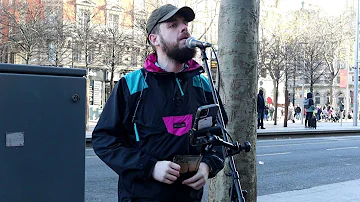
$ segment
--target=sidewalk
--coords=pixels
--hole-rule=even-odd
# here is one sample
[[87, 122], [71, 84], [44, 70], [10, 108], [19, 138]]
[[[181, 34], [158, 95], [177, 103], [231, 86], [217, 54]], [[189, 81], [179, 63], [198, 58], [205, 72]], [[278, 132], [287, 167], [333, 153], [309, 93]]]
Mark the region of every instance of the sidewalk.
[[277, 125], [274, 125], [274, 121], [264, 121], [264, 127], [267, 129], [257, 129], [258, 136], [271, 135], [284, 135], [289, 134], [293, 135], [298, 134], [307, 134], [312, 133], [323, 134], [346, 133], [351, 133], [360, 132], [360, 121], [358, 121], [358, 126], [353, 126], [353, 120], [351, 119], [347, 120], [343, 119], [342, 123], [340, 122], [323, 122], [321, 121], [317, 122], [317, 129], [309, 128], [305, 128], [304, 120], [302, 125], [301, 120], [297, 120], [293, 124], [291, 120], [287, 122], [287, 127], [284, 127], [284, 119], [277, 119]]
[[309, 202], [328, 202], [332, 201], [351, 202], [356, 202], [360, 201], [360, 180], [352, 180], [354, 181], [349, 181], [338, 183], [314, 187], [307, 189], [292, 191], [273, 194], [261, 196], [258, 196], [257, 199], [258, 202], [300, 202], [304, 201]]
[[89, 128], [86, 132], [86, 141], [91, 141], [92, 136], [92, 132], [94, 129], [97, 123], [97, 121], [89, 121]]
[[[317, 129], [304, 128], [304, 124], [305, 123], [301, 124], [301, 120], [297, 120], [293, 124], [291, 120], [287, 122], [287, 127], [284, 127], [284, 123], [283, 119], [278, 119], [277, 124], [278, 125], [274, 125], [274, 121], [264, 121], [264, 127], [267, 129], [257, 129], [258, 136], [285, 135], [307, 134], [311, 133], [322, 134], [348, 133], [353, 133], [360, 132], [360, 121], [358, 121], [358, 126], [353, 126], [353, 119], [347, 120], [344, 119], [342, 123], [340, 122], [317, 122]], [[92, 132], [95, 127], [97, 123], [96, 121], [89, 121], [89, 128], [86, 132], [86, 140], [91, 141]]]

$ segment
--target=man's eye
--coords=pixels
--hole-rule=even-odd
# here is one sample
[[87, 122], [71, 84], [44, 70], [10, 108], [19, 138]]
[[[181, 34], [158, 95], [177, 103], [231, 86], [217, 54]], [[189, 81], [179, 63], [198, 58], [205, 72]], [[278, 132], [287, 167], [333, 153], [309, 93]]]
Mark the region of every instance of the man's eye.
[[176, 27], [178, 25], [175, 23], [171, 23], [169, 27]]

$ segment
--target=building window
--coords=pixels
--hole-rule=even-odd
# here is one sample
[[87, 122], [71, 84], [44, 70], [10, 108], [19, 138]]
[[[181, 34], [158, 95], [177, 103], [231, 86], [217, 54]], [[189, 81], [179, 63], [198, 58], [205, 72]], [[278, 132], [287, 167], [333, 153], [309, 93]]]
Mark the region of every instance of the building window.
[[77, 62], [81, 62], [81, 47], [79, 43], [77, 43], [74, 48], [74, 61]]
[[51, 62], [55, 62], [56, 58], [56, 49], [55, 45], [53, 41], [52, 40], [49, 44], [48, 56], [48, 60]]
[[118, 31], [119, 27], [119, 15], [111, 14], [109, 14], [108, 23], [108, 27], [115, 31]]
[[266, 69], [265, 68], [261, 68], [260, 71], [260, 75], [262, 78], [266, 78]]
[[94, 59], [94, 50], [89, 50], [88, 53], [88, 62], [89, 64], [93, 63]]
[[344, 97], [343, 93], [340, 92], [338, 96], [337, 95], [338, 99], [338, 104], [342, 103], [346, 103], [344, 101]]
[[16, 56], [14, 52], [11, 52], [10, 54], [9, 63], [10, 63], [14, 64], [15, 62], [15, 56]]
[[91, 19], [90, 12], [89, 10], [81, 9], [80, 10], [79, 21], [79, 25], [82, 27], [88, 27], [90, 23]]
[[330, 98], [331, 100], [330, 95], [330, 93], [327, 93], [326, 98], [326, 103], [324, 104], [329, 105], [330, 103]]
[[133, 50], [131, 57], [132, 55], [132, 66], [137, 67], [138, 63], [138, 59], [137, 59], [140, 52], [140, 49], [139, 48], [135, 48], [134, 52]]
[[321, 94], [317, 93], [315, 95], [315, 104], [320, 104], [320, 95]]
[[134, 0], [134, 5], [135, 5], [139, 8], [144, 8], [145, 6], [145, 1], [143, 0]]

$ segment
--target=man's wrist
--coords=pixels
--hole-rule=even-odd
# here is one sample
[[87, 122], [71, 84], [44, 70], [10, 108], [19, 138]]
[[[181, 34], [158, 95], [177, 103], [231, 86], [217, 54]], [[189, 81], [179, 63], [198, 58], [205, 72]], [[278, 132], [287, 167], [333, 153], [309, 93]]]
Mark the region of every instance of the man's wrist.
[[204, 162], [201, 162], [200, 165], [202, 164], [202, 168], [203, 166], [205, 170], [206, 170], [209, 175], [212, 170], [212, 167], [208, 164]]

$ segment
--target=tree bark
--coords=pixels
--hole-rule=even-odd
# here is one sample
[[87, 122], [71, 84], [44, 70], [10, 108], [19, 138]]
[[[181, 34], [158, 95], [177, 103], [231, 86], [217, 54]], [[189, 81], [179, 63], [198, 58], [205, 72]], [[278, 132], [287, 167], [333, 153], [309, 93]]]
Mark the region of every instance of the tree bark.
[[330, 95], [329, 102], [330, 100], [330, 104], [332, 107], [334, 103], [333, 102], [333, 97], [334, 99], [333, 93], [333, 89], [334, 79], [333, 78], [329, 81], [331, 81], [330, 84]]
[[114, 85], [114, 81], [115, 65], [115, 41], [112, 46], [112, 54], [111, 69], [110, 73], [111, 71], [110, 87], [110, 93], [113, 89]]
[[279, 81], [276, 81], [275, 88], [275, 103], [274, 101], [275, 105], [274, 118], [274, 125], [277, 125], [277, 120], [278, 112], [277, 107], [278, 109], [278, 95]]
[[289, 99], [287, 95], [288, 95], [288, 91], [286, 88], [285, 93], [285, 107], [284, 122], [284, 127], [287, 127], [287, 122], [289, 118], [288, 115], [288, 111], [289, 113], [288, 109], [289, 103]]
[[[242, 188], [248, 191], [246, 198], [246, 202], [256, 202], [257, 198], [256, 157], [256, 138], [257, 118], [256, 114], [258, 49], [259, 0], [240, 0], [236, 1], [230, 0], [222, 0], [220, 9], [219, 24], [219, 62], [221, 66], [220, 71], [220, 97], [224, 104], [229, 120], [227, 127], [227, 131], [238, 141], [243, 144], [244, 141], [248, 141], [252, 144], [250, 152], [241, 152], [233, 157], [239, 174]], [[210, 183], [208, 201], [224, 202], [230, 201], [229, 190], [232, 182], [232, 178], [226, 175], [229, 171], [229, 164], [226, 163], [225, 167]]]
[[[87, 76], [86, 81], [86, 101], [85, 105], [86, 109], [85, 114], [85, 122], [86, 130], [90, 129], [89, 128], [89, 90], [90, 80]], [[87, 71], [89, 71], [88, 69]]]
[[[285, 96], [284, 94], [285, 100], [285, 108], [284, 112], [285, 110], [284, 119], [284, 127], [287, 127], [288, 115], [289, 98], [288, 96], [289, 92], [288, 94], [288, 71], [286, 68], [285, 72]], [[289, 67], [285, 67], [287, 68]]]

